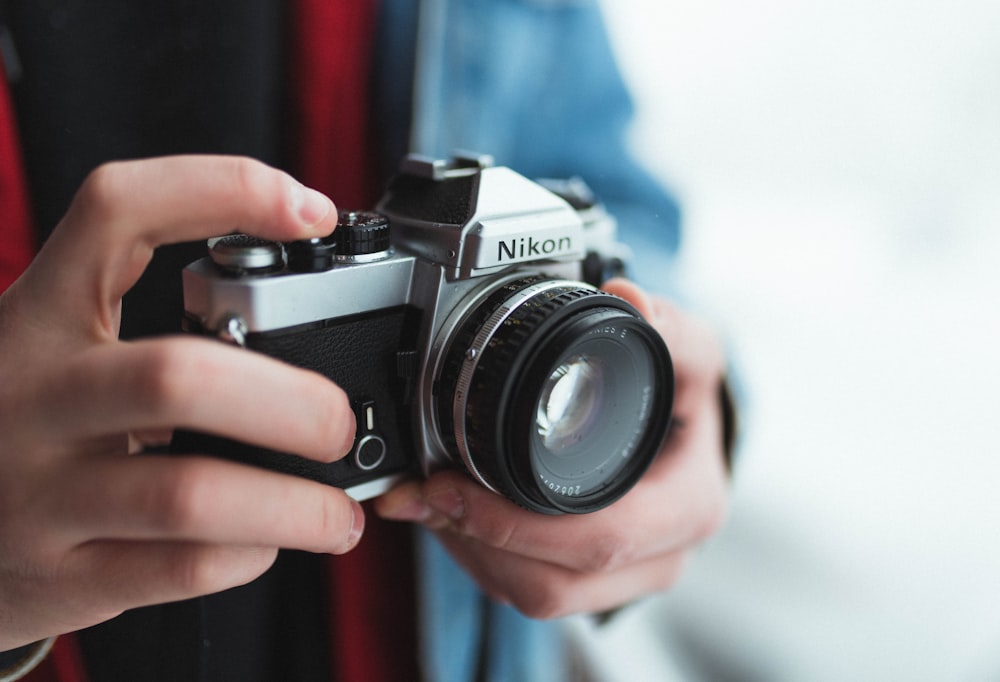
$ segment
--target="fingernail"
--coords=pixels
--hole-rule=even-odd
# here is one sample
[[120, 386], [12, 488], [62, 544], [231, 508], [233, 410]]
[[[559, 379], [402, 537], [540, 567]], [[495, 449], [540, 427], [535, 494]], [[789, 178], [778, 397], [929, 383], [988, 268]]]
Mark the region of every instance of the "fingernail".
[[344, 439], [342, 447], [337, 450], [339, 450], [337, 459], [342, 459], [350, 454], [356, 446], [356, 421], [353, 414], [349, 414], [345, 420], [341, 431]]
[[317, 191], [295, 182], [292, 186], [291, 194], [292, 200], [292, 207], [302, 222], [309, 226], [314, 226], [326, 217], [334, 207], [333, 203], [328, 197]]
[[345, 551], [352, 549], [359, 541], [363, 533], [365, 525], [365, 517], [364, 512], [360, 504], [356, 501], [351, 499], [352, 519], [351, 528], [348, 535]]
[[427, 502], [432, 509], [453, 521], [461, 521], [465, 514], [465, 505], [464, 500], [457, 490], [453, 489], [448, 489], [432, 494], [427, 498]]

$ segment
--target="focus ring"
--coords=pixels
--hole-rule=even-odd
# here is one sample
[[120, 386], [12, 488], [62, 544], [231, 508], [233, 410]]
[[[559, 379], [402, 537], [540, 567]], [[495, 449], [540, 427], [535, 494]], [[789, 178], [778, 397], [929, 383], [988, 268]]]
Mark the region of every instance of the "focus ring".
[[[511, 398], [508, 397], [530, 353], [525, 350], [542, 325], [550, 321], [554, 312], [577, 298], [575, 290], [561, 287], [534, 296], [516, 310], [494, 330], [493, 336], [470, 380], [465, 403], [465, 446], [468, 458], [497, 487], [509, 496], [515, 486], [509, 471], [499, 465], [509, 462], [496, 454], [503, 449], [504, 425], [507, 420], [506, 406]], [[540, 301], [539, 297], [555, 292], [559, 293]]]
[[465, 411], [465, 431], [466, 447], [478, 469], [508, 496], [527, 508], [550, 513], [554, 510], [542, 495], [534, 490], [535, 482], [517, 476], [516, 469], [524, 469], [515, 462], [512, 444], [508, 437], [507, 429], [514, 406], [526, 400], [534, 402], [536, 395], [522, 395], [518, 388], [522, 384], [526, 369], [555, 330], [574, 315], [584, 310], [591, 311], [604, 306], [598, 299], [613, 299], [610, 295], [587, 289], [561, 287], [536, 295], [516, 311], [498, 328], [469, 385]]
[[540, 511], [553, 511], [543, 498], [529, 499], [524, 496], [524, 487], [516, 482], [509, 462], [498, 454], [504, 451], [505, 429], [512, 402], [535, 397], [511, 395], [521, 380], [522, 370], [546, 342], [551, 331], [578, 312], [609, 306], [631, 310], [626, 302], [580, 283], [534, 276], [508, 283], [491, 296], [461, 328], [449, 350], [439, 385], [438, 417], [442, 435], [449, 450], [464, 461], [467, 469], [485, 485], [506, 495], [523, 506]]
[[480, 330], [490, 317], [519, 291], [544, 279], [540, 276], [530, 276], [506, 284], [490, 295], [460, 327], [451, 344], [437, 385], [447, 393], [438, 402], [438, 420], [442, 439], [449, 452], [454, 456], [458, 453], [455, 435], [453, 412], [451, 408], [454, 391], [468, 351]]

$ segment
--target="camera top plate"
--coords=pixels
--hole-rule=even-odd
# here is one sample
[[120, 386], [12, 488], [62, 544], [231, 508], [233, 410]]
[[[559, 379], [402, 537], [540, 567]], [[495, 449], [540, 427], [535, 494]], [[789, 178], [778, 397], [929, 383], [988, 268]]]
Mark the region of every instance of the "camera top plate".
[[586, 247], [583, 223], [578, 213], [568, 202], [547, 189], [506, 167], [492, 166], [490, 157], [457, 156], [448, 163], [411, 154], [402, 163], [376, 210], [390, 218], [395, 242], [421, 257], [444, 266], [450, 279], [463, 279], [494, 273], [512, 265], [548, 261], [577, 261], [584, 257]]

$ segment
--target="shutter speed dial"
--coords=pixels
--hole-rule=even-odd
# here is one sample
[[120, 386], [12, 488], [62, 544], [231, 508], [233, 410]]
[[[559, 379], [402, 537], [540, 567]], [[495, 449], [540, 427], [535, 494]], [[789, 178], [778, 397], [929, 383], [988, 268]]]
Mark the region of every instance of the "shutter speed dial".
[[334, 233], [337, 242], [336, 261], [343, 263], [360, 263], [380, 260], [390, 255], [390, 226], [387, 218], [379, 213], [368, 211], [343, 210], [339, 212], [338, 225]]

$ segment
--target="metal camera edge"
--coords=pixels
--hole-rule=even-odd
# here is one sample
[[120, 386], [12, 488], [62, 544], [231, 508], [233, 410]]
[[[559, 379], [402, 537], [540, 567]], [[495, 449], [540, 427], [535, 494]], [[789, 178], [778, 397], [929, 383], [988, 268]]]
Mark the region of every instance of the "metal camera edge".
[[[193, 330], [213, 335], [315, 370], [331, 378], [349, 393], [359, 425], [354, 450], [341, 462], [322, 464], [202, 434], [183, 433], [174, 442], [180, 450], [202, 450], [338, 485], [358, 500], [377, 496], [406, 477], [462, 464], [482, 485], [504, 494], [465, 452], [460, 424], [444, 428], [440, 382], [447, 363], [455, 364], [456, 340], [475, 313], [496, 325], [507, 318], [495, 309], [514, 306], [550, 288], [594, 289], [582, 281], [588, 255], [614, 270], [627, 256], [627, 249], [616, 241], [613, 220], [595, 203], [574, 207], [567, 199], [484, 156], [460, 153], [448, 161], [408, 156], [374, 211], [388, 219], [392, 245], [372, 253], [337, 253], [331, 265], [307, 272], [289, 272], [289, 245], [283, 246], [280, 263], [228, 273], [209, 257], [192, 264], [182, 272], [185, 314]], [[475, 372], [476, 348], [462, 346], [462, 362], [473, 367], [452, 368], [452, 373]], [[555, 504], [514, 499], [524, 506], [545, 512], [575, 511]], [[665, 401], [668, 420], [672, 391], [672, 367], [667, 367], [670, 395]], [[464, 344], [493, 341], [486, 331]], [[330, 239], [343, 238], [341, 225]]]

